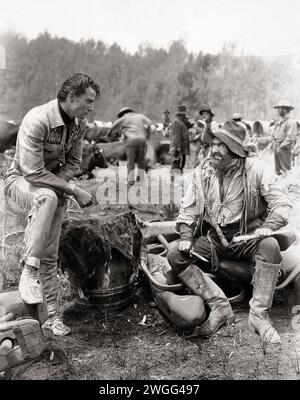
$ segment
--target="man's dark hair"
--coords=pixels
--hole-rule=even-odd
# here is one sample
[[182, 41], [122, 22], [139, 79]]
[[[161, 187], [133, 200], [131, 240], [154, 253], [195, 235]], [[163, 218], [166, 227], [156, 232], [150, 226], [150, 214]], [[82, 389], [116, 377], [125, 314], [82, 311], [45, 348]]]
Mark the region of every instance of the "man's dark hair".
[[83, 73], [75, 73], [65, 80], [60, 89], [56, 97], [61, 101], [65, 101], [69, 93], [72, 92], [77, 96], [84, 94], [86, 89], [90, 86], [96, 93], [96, 98], [100, 97], [100, 84], [88, 75]]

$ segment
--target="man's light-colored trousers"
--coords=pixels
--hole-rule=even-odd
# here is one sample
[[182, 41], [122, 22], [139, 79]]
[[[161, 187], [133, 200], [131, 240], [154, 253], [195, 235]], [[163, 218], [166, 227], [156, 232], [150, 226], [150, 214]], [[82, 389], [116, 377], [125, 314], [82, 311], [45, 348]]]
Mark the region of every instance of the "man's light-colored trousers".
[[48, 312], [51, 313], [57, 309], [57, 298], [59, 285], [57, 274], [57, 267], [59, 240], [65, 207], [58, 204], [58, 198], [55, 192], [48, 188], [34, 186], [27, 181], [22, 177], [17, 177], [6, 185], [6, 195], [12, 201], [18, 204], [21, 208], [29, 210], [28, 219], [24, 239], [23, 249], [20, 264], [22, 265], [27, 264], [39, 269], [40, 281], [42, 285], [43, 294], [46, 299]]

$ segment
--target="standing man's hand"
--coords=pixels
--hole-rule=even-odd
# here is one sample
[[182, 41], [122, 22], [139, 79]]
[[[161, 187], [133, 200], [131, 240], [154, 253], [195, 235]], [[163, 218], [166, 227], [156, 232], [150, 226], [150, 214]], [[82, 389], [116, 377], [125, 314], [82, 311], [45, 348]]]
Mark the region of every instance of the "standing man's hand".
[[178, 245], [178, 249], [180, 252], [189, 253], [192, 247], [192, 245], [191, 241], [187, 240], [180, 240]]
[[80, 206], [82, 208], [90, 206], [92, 203], [92, 195], [79, 187], [75, 186], [75, 188], [73, 192], [73, 195]]

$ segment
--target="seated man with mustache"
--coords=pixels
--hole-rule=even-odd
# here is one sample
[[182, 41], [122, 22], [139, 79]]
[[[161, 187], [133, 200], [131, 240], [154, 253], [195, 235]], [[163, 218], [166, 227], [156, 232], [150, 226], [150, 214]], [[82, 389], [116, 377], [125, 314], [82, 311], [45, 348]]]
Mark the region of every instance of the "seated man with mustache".
[[[209, 317], [196, 331], [198, 336], [205, 336], [216, 331], [224, 324], [234, 322], [234, 316], [230, 303], [221, 289], [197, 266], [193, 264], [189, 256], [191, 248], [210, 261], [211, 269], [205, 272], [218, 271], [220, 259], [239, 260], [255, 260], [255, 272], [252, 280], [253, 288], [252, 298], [250, 302], [249, 327], [260, 335], [261, 340], [269, 343], [276, 344], [281, 342], [279, 335], [272, 326], [267, 312], [271, 305], [282, 259], [277, 239], [265, 235], [286, 225], [291, 205], [284, 189], [278, 183], [275, 176], [264, 162], [254, 158], [249, 158], [243, 146], [246, 131], [244, 125], [230, 120], [215, 132], [211, 147], [211, 155], [202, 161], [200, 165], [194, 170], [193, 179], [182, 202], [177, 221], [177, 226], [180, 233], [180, 239], [169, 251], [168, 260], [179, 279], [194, 293], [206, 301], [210, 309]], [[257, 238], [246, 242], [232, 243], [233, 236], [256, 232]]]

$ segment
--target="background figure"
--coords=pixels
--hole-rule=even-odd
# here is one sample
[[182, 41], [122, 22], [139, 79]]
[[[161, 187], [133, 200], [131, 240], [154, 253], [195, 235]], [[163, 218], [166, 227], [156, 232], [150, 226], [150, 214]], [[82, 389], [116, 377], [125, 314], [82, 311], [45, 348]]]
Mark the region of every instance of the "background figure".
[[[119, 131], [121, 135], [121, 140], [126, 141], [126, 148], [128, 185], [130, 186], [134, 184], [135, 180], [142, 180], [142, 171], [145, 171], [145, 157], [149, 152], [149, 148], [147, 152], [146, 142], [149, 137], [151, 126], [151, 122], [144, 114], [135, 113], [130, 107], [124, 107], [119, 112], [117, 116], [118, 119], [114, 122], [108, 134], [109, 135], [113, 135], [115, 131]], [[135, 179], [134, 177], [135, 163], [137, 164], [139, 172]]]
[[242, 118], [243, 118], [241, 114], [239, 113], [234, 113], [232, 116], [232, 120], [236, 122], [242, 122]]
[[168, 109], [164, 111], [163, 129], [165, 136], [169, 136], [169, 133], [171, 126], [170, 112]]
[[280, 118], [275, 124], [272, 134], [273, 138], [273, 144], [275, 167], [276, 173], [280, 175], [290, 170], [292, 165], [292, 151], [296, 141], [297, 129], [297, 124], [296, 120], [289, 115], [290, 111], [294, 109], [294, 107], [290, 105], [288, 101], [280, 101], [274, 108], [278, 110], [278, 114]]
[[202, 120], [198, 120], [196, 125], [195, 125], [189, 130], [190, 150], [190, 154], [187, 158], [186, 162], [186, 166], [189, 168], [194, 168], [198, 165], [202, 158], [202, 154], [200, 152], [202, 146], [201, 143], [201, 135], [202, 135], [205, 128], [205, 124]]
[[204, 159], [208, 154], [213, 138], [213, 132], [217, 130], [218, 126], [217, 122], [213, 121], [213, 118], [215, 115], [212, 111], [210, 107], [206, 106], [202, 106], [199, 112], [200, 115], [202, 120], [204, 121], [206, 125], [201, 137], [202, 147], [202, 151]]
[[246, 144], [249, 140], [250, 138], [251, 126], [244, 121], [244, 117], [239, 113], [234, 113], [232, 116], [232, 121], [242, 123], [246, 130], [246, 134], [244, 142]]
[[245, 138], [243, 142], [244, 147], [248, 152], [249, 157], [253, 157], [257, 155], [257, 150], [258, 152], [257, 145], [257, 141], [256, 137], [251, 135], [251, 126], [244, 119], [241, 113], [234, 113], [231, 120], [235, 123], [241, 124], [245, 129], [246, 135], [245, 133]]
[[171, 171], [179, 169], [181, 173], [182, 173], [186, 160], [186, 156], [189, 155], [189, 136], [188, 131], [193, 126], [189, 122], [186, 115], [186, 108], [183, 104], [182, 106], [178, 106], [175, 120], [172, 126], [171, 131], [171, 135], [170, 152], [172, 160], [171, 165]]

